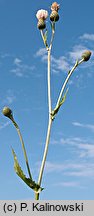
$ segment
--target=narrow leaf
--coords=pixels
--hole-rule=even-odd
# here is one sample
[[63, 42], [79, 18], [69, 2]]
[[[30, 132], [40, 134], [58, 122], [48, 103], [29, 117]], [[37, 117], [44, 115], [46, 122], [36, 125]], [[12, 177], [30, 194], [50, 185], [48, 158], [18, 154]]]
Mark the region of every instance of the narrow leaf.
[[12, 152], [14, 159], [14, 168], [17, 175], [31, 188], [35, 191], [39, 191], [38, 190], [42, 191], [44, 189], [42, 188], [31, 179], [26, 177], [21, 168], [18, 162], [17, 157], [13, 149], [12, 148]]
[[51, 112], [52, 120], [54, 120], [55, 116], [58, 112], [62, 104], [65, 102], [67, 93], [68, 91], [68, 89], [67, 89], [64, 95], [56, 108]]
[[60, 102], [60, 106], [65, 102], [68, 91], [68, 87], [65, 93]]

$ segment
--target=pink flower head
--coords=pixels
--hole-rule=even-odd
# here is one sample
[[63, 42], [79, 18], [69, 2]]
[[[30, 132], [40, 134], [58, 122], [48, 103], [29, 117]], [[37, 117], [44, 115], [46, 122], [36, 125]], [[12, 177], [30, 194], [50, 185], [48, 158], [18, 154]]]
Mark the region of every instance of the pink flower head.
[[58, 2], [54, 2], [53, 4], [52, 2], [51, 9], [53, 11], [57, 11], [58, 13], [59, 8], [59, 4], [56, 3]]
[[36, 16], [38, 20], [42, 19], [45, 20], [48, 16], [48, 11], [41, 9], [42, 10], [38, 10]]

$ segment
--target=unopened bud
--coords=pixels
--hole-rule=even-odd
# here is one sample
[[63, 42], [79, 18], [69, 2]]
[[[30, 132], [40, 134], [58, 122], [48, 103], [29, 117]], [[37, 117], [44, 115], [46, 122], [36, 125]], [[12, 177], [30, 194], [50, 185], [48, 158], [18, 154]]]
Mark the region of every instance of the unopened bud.
[[58, 12], [59, 8], [59, 4], [57, 2], [54, 2], [53, 4], [52, 2], [51, 9], [53, 12], [54, 10]]
[[87, 51], [85, 51], [82, 55], [82, 59], [84, 59], [84, 61], [88, 61], [90, 59], [91, 53], [88, 49]]
[[9, 118], [13, 117], [12, 116], [12, 110], [8, 107], [4, 107], [2, 111], [3, 115]]
[[50, 20], [53, 22], [54, 21], [55, 22], [59, 20], [59, 16], [57, 11], [53, 10], [50, 16]]
[[46, 25], [44, 20], [43, 19], [39, 19], [37, 26], [39, 30], [41, 30], [45, 29]]

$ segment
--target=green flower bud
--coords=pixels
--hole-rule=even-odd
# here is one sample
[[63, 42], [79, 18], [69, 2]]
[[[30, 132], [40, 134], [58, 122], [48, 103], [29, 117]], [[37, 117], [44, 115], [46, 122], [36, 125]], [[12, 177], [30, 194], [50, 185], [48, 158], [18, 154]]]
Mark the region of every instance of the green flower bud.
[[88, 61], [90, 59], [91, 53], [88, 49], [87, 51], [85, 51], [82, 55], [82, 59], [84, 59], [84, 61]]
[[2, 111], [3, 115], [9, 118], [13, 117], [12, 116], [12, 110], [8, 107], [4, 107]]
[[41, 30], [45, 29], [46, 25], [44, 19], [39, 19], [38, 22], [37, 26], [39, 30]]
[[54, 21], [55, 22], [59, 20], [59, 16], [57, 11], [53, 10], [50, 16], [50, 20], [53, 22]]

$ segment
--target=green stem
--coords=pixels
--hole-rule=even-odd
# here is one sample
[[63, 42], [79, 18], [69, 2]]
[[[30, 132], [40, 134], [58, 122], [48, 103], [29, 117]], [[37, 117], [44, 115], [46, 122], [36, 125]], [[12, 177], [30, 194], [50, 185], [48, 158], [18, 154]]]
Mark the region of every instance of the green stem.
[[[51, 50], [49, 47], [48, 52], [48, 100], [49, 114], [49, 118], [48, 127], [46, 140], [44, 152], [42, 161], [40, 170], [38, 179], [38, 183], [39, 187], [41, 185], [43, 173], [45, 164], [48, 151], [49, 142], [50, 138], [51, 128], [52, 123], [51, 112], [52, 111], [51, 104], [51, 90], [50, 75], [50, 70], [51, 72], [50, 66], [51, 58], [50, 60], [51, 56]], [[35, 193], [35, 199], [38, 200], [39, 198], [39, 193]]]
[[39, 193], [36, 193], [35, 191], [35, 200], [39, 200]]
[[50, 138], [51, 127], [52, 123], [52, 119], [49, 120], [49, 121], [47, 134], [45, 148], [42, 162], [39, 176], [38, 180], [38, 184], [41, 185], [42, 177], [45, 163], [48, 150], [48, 146]]
[[51, 60], [51, 50], [49, 47], [48, 52], [48, 100], [49, 114], [49, 118], [50, 120], [50, 115], [52, 110], [51, 105], [51, 85], [50, 76], [50, 72], [51, 64], [50, 66]]
[[52, 24], [52, 33], [51, 37], [50, 46], [49, 48], [51, 49], [52, 48], [53, 38], [54, 40], [55, 28], [55, 22], [52, 22], [51, 26]]
[[44, 37], [43, 30], [40, 30], [41, 34], [44, 44], [44, 46], [45, 44], [47, 51], [49, 47], [48, 46], [47, 42]]
[[[39, 175], [38, 181], [38, 185], [41, 185], [42, 178], [45, 164], [48, 151], [49, 142], [50, 138], [51, 128], [52, 123], [52, 119], [50, 117], [48, 125], [48, 129], [47, 134], [45, 147], [44, 152], [43, 158], [40, 170]], [[39, 193], [36, 193], [35, 197], [37, 201], [39, 198]]]
[[[48, 127], [46, 139], [45, 147], [42, 161], [39, 174], [38, 181], [38, 185], [41, 186], [42, 178], [45, 164], [47, 156], [49, 144], [51, 131], [52, 122], [51, 111], [52, 113], [51, 97], [51, 79], [50, 81], [51, 73], [51, 50], [54, 37], [55, 29], [55, 24], [53, 24], [52, 29], [52, 34], [49, 48], [46, 40], [46, 43], [44, 39], [43, 31], [41, 31], [41, 35], [47, 50], [48, 54], [48, 75], [47, 79], [48, 87], [48, 100], [49, 116]], [[39, 193], [36, 193], [35, 191], [35, 200], [39, 200]]]
[[11, 119], [16, 129], [20, 139], [22, 146], [23, 151], [26, 164], [28, 172], [30, 179], [32, 179], [32, 177], [29, 166], [28, 159], [26, 152], [26, 151], [23, 139], [20, 131], [19, 127], [15, 121], [13, 117], [11, 117]]

